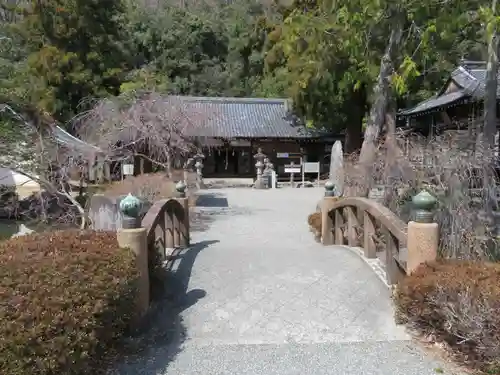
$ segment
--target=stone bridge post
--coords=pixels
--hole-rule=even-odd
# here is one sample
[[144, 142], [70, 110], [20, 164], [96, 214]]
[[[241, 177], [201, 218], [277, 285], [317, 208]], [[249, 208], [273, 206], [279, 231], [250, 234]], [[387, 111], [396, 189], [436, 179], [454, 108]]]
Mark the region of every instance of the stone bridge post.
[[179, 181], [176, 185], [177, 196], [175, 199], [180, 203], [183, 208], [183, 215], [182, 219], [180, 223], [180, 239], [179, 247], [186, 248], [190, 246], [190, 233], [189, 210], [189, 200], [186, 195], [186, 185], [183, 181]]
[[426, 191], [422, 191], [414, 197], [412, 201], [415, 212], [415, 220], [408, 223], [408, 230], [407, 247], [408, 251], [406, 272], [408, 275], [415, 271], [420, 264], [436, 260], [438, 254], [439, 238], [439, 231], [438, 224], [434, 222], [434, 211], [437, 201], [431, 194]]
[[423, 191], [413, 197], [414, 221], [404, 222], [393, 212], [376, 201], [361, 197], [348, 197], [342, 198], [335, 195], [335, 185], [329, 181], [325, 186], [325, 196], [321, 201], [317, 208], [321, 215], [321, 241], [323, 245], [344, 245], [346, 241], [349, 247], [363, 246], [364, 254], [367, 258], [377, 258], [380, 252], [384, 253], [388, 283], [392, 285], [397, 283], [401, 276], [412, 274], [422, 264], [436, 260], [438, 255], [439, 237], [439, 230], [438, 225], [434, 220], [434, 212], [438, 201], [429, 192]]
[[120, 248], [129, 249], [135, 254], [137, 267], [139, 272], [139, 280], [137, 302], [136, 304], [138, 317], [142, 317], [147, 311], [149, 307], [149, 283], [148, 260], [147, 235], [146, 229], [140, 226], [140, 215], [142, 206], [142, 202], [137, 198], [130, 194], [119, 203], [119, 208], [124, 217], [122, 229], [118, 229], [117, 234], [117, 238]]
[[335, 242], [333, 230], [333, 224], [329, 217], [331, 208], [334, 203], [338, 198], [335, 194], [335, 184], [331, 181], [327, 181], [325, 184], [325, 196], [321, 203], [321, 220], [322, 224], [321, 231], [321, 241], [323, 245], [333, 245]]

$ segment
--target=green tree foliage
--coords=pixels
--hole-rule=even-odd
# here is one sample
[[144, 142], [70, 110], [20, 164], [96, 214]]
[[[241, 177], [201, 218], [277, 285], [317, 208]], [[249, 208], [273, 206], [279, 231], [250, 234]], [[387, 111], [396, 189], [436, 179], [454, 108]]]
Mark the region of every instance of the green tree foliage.
[[[335, 131], [346, 131], [354, 149], [359, 147], [359, 136], [373, 97], [373, 89], [392, 26], [388, 11], [391, 2], [387, 0], [296, 0], [284, 7], [285, 2], [236, 0], [228, 2], [183, 0], [140, 1], [126, 0], [3, 0], [0, 29], [0, 97], [2, 102], [33, 111], [44, 111], [62, 121], [68, 121], [74, 113], [83, 109], [82, 100], [136, 90], [153, 89], [157, 91], [186, 95], [291, 97], [298, 115], [312, 126], [329, 128]], [[441, 87], [450, 71], [462, 58], [481, 59], [485, 50], [481, 11], [491, 5], [485, 0], [449, 0], [444, 13], [441, 0], [402, 0], [404, 31], [402, 46], [398, 51], [390, 81], [399, 106], [407, 106], [429, 96]]]
[[264, 51], [263, 47], [270, 29], [268, 25], [264, 7], [258, 3], [252, 4], [242, 0], [224, 4], [217, 4], [208, 8], [198, 4], [181, 7], [169, 1], [152, 9], [135, 2], [129, 5], [129, 29], [136, 55], [136, 67], [148, 65], [155, 73], [164, 77], [169, 83], [169, 91], [176, 94], [218, 96], [251, 96], [262, 75], [264, 58]]
[[29, 86], [30, 77], [26, 75], [26, 61], [29, 51], [23, 43], [23, 39], [17, 31], [17, 25], [22, 18], [22, 11], [17, 1], [13, 1], [4, 3], [0, 8], [0, 103], [18, 106], [22, 103], [27, 104], [30, 102], [26, 88]]
[[[329, 120], [336, 123], [347, 121], [348, 115], [341, 110], [346, 95], [351, 95], [356, 91], [364, 89], [364, 83], [372, 81], [374, 74], [374, 66], [370, 64], [370, 56], [365, 53], [365, 47], [355, 22], [367, 18], [360, 15], [351, 16], [353, 11], [346, 6], [329, 12], [325, 7], [333, 5], [316, 2], [298, 1], [284, 12], [285, 18], [270, 34], [269, 52], [266, 59], [267, 67], [271, 73], [277, 70], [276, 78], [282, 77], [287, 80], [286, 93], [292, 97], [299, 111], [319, 124], [324, 124]], [[282, 69], [286, 69], [287, 75], [283, 74]], [[374, 50], [375, 55], [380, 51]]]
[[29, 89], [31, 98], [31, 104], [41, 111], [46, 111], [59, 120], [66, 120], [80, 110], [79, 106], [84, 99], [118, 93], [123, 74], [127, 67], [128, 55], [122, 42], [126, 39], [120, 18], [123, 14], [124, 8], [120, 0], [53, 0], [39, 1], [31, 0], [22, 8], [22, 19], [14, 26], [23, 46], [29, 53], [25, 62], [25, 72], [31, 79]]
[[[313, 1], [297, 0], [289, 7], [282, 10], [284, 20], [269, 34], [270, 46], [266, 60], [269, 75], [284, 81], [285, 93], [292, 97], [299, 112], [319, 126], [327, 126], [336, 130], [363, 121], [357, 114], [365, 111], [372, 99], [370, 95], [380, 65], [380, 61], [391, 27], [387, 12], [390, 2], [382, 1], [323, 0]], [[442, 2], [431, 0], [420, 2], [407, 0], [403, 6], [405, 27], [404, 44], [395, 63], [397, 68], [392, 77], [392, 83], [401, 104], [410, 103], [428, 96], [439, 88], [444, 78], [457, 63], [461, 57], [476, 58], [480, 46], [473, 37], [479, 30], [474, 14], [480, 2], [451, 1], [447, 6], [451, 11], [442, 12]], [[264, 80], [263, 84], [276, 86], [276, 81]]]

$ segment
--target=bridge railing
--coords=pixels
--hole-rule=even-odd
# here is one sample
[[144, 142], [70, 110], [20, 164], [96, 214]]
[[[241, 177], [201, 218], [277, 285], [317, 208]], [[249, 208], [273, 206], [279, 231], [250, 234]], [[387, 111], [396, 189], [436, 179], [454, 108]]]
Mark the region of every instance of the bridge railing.
[[386, 207], [373, 200], [359, 197], [325, 197], [318, 206], [321, 216], [321, 242], [325, 245], [346, 245], [350, 247], [361, 247], [366, 258], [378, 258], [385, 266], [388, 284], [392, 285], [397, 283], [402, 277], [412, 272], [421, 264], [436, 259], [438, 244], [438, 225], [432, 221], [433, 217], [432, 211], [435, 201], [428, 193], [424, 192], [413, 198], [416, 209], [415, 221], [404, 222]]
[[190, 231], [189, 230], [189, 215], [188, 198], [184, 197], [178, 198], [171, 198], [155, 202], [142, 219], [141, 226], [146, 229], [148, 249], [151, 248], [163, 250], [189, 246]]
[[136, 197], [129, 195], [120, 201], [119, 208], [122, 219], [121, 227], [117, 231], [117, 239], [120, 247], [129, 249], [135, 254], [139, 275], [137, 308], [140, 317], [147, 312], [152, 294], [158, 282], [162, 284], [161, 269], [161, 262], [166, 257], [168, 249], [183, 248], [190, 246], [189, 205], [185, 192], [186, 186], [182, 183], [178, 183], [176, 187], [179, 196], [158, 201], [149, 208], [143, 217], [142, 212], [142, 202]]

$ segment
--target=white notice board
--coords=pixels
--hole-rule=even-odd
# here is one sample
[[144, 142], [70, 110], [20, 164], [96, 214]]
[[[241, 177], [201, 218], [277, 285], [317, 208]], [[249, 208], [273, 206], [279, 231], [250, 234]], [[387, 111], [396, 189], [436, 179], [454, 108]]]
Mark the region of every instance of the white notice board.
[[317, 186], [319, 186], [320, 176], [320, 162], [305, 162], [303, 163], [302, 182], [302, 187], [305, 187], [305, 173], [316, 173], [317, 175]]
[[129, 176], [134, 175], [134, 164], [122, 164], [122, 171], [123, 175], [127, 175]]
[[303, 162], [304, 169], [304, 173], [319, 173], [320, 171], [320, 163], [318, 162], [305, 162], [304, 164]]

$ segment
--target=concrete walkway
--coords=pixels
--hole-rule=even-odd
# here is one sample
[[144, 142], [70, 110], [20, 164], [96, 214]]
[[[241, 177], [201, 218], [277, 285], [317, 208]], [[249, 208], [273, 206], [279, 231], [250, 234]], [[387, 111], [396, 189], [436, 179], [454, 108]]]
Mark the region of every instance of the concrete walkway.
[[166, 313], [164, 319], [176, 320], [163, 335], [171, 337], [153, 344], [144, 357], [131, 361], [119, 369], [120, 374], [222, 375], [321, 374], [356, 375], [430, 375], [438, 372], [451, 373], [443, 364], [427, 355], [413, 343], [402, 327], [395, 326], [389, 291], [371, 269], [356, 255], [343, 247], [317, 245], [307, 227], [307, 215], [314, 210], [323, 193], [322, 189], [288, 189], [267, 191], [240, 189], [210, 190], [200, 201], [200, 209], [216, 217], [207, 231], [192, 234], [194, 247], [182, 254], [172, 271], [175, 275], [175, 318]]

